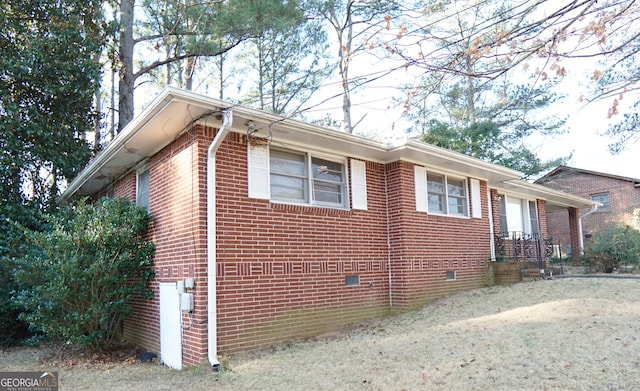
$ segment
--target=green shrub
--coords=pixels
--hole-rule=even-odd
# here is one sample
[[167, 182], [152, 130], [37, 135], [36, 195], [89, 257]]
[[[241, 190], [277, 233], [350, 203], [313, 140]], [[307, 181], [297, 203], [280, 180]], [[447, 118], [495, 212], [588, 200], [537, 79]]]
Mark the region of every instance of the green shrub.
[[640, 264], [640, 231], [628, 226], [612, 226], [595, 234], [585, 249], [584, 263], [587, 268], [593, 271], [611, 273], [614, 269], [618, 269], [622, 266], [628, 266], [632, 270], [637, 269]]
[[28, 251], [25, 241], [24, 227], [29, 227], [34, 230], [41, 229], [41, 216], [38, 209], [29, 204], [17, 205], [7, 202], [0, 202], [0, 249], [0, 345], [7, 346], [18, 344], [32, 336], [27, 323], [19, 319], [22, 309], [11, 300], [12, 292], [21, 289], [14, 277], [14, 270], [15, 266], [12, 260]]
[[32, 329], [50, 339], [82, 345], [97, 350], [108, 348], [112, 342], [119, 323], [131, 313], [131, 300], [141, 296], [149, 298], [153, 295], [146, 285], [153, 276], [151, 265], [154, 253], [154, 245], [143, 238], [151, 219], [146, 210], [133, 204], [125, 198], [100, 200], [94, 207], [82, 201], [49, 218], [50, 229], [40, 232], [27, 230], [25, 237], [29, 245], [29, 251], [22, 257], [16, 260], [15, 280], [24, 288], [14, 293], [14, 302], [24, 309], [20, 318], [28, 323]]

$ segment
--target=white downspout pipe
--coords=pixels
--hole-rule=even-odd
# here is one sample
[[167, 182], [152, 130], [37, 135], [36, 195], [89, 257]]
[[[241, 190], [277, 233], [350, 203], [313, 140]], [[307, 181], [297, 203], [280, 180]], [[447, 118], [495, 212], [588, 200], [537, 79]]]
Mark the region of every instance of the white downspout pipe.
[[216, 289], [216, 194], [215, 190], [216, 180], [215, 172], [216, 168], [215, 153], [228, 133], [233, 118], [231, 110], [224, 110], [223, 115], [222, 124], [209, 147], [207, 153], [207, 288], [207, 300], [208, 316], [207, 320], [208, 328], [208, 359], [210, 364], [213, 368], [217, 368], [220, 364], [217, 358], [217, 311], [216, 300], [217, 300]]
[[487, 193], [489, 216], [488, 216], [490, 232], [490, 239], [489, 237], [490, 245], [490, 261], [496, 261], [496, 256], [495, 241], [494, 243], [495, 237], [495, 231], [493, 219], [493, 207], [491, 193], [491, 189], [487, 189]]
[[579, 241], [580, 255], [584, 255], [584, 239], [582, 223], [582, 218], [587, 216], [597, 211], [599, 206], [599, 204], [595, 204], [591, 209], [583, 214], [584, 215], [579, 216], [578, 225], [579, 233]]

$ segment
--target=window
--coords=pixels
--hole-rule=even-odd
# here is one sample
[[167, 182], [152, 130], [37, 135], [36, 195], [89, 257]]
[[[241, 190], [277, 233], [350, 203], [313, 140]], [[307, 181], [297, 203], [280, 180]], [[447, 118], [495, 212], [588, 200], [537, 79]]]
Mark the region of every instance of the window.
[[324, 159], [300, 152], [271, 149], [269, 157], [270, 167], [270, 195], [271, 199], [280, 201], [337, 207], [347, 207], [345, 172], [343, 163]]
[[511, 196], [500, 194], [498, 197], [498, 201], [500, 224], [500, 235], [505, 237], [510, 236], [515, 236], [520, 237], [524, 234], [529, 235], [534, 235], [539, 234], [539, 221], [536, 201], [523, 199]]
[[148, 166], [138, 171], [137, 176], [136, 199], [136, 204], [140, 206], [144, 206], [149, 212], [149, 171]]
[[463, 179], [455, 179], [443, 175], [427, 172], [427, 179], [428, 207], [428, 212], [466, 216], [467, 214], [467, 203], [466, 181]]
[[446, 271], [446, 275], [445, 276], [447, 281], [451, 281], [456, 280], [456, 271]]
[[609, 193], [601, 193], [597, 194], [593, 194], [589, 196], [592, 201], [599, 202], [603, 205], [598, 208], [598, 211], [610, 211], [610, 206]]
[[507, 211], [506, 213], [506, 197], [503, 195], [499, 195], [498, 199], [499, 203], [499, 208], [500, 230], [500, 236], [508, 236]]
[[535, 201], [528, 201], [529, 210], [529, 214], [531, 230], [531, 234], [536, 236], [539, 235], [539, 224], [538, 219], [537, 206]]

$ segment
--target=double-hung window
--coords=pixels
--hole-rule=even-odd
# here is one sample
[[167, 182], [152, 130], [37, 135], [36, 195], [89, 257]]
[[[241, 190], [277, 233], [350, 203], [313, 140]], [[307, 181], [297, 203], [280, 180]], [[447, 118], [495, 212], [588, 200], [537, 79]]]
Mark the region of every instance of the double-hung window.
[[272, 200], [287, 202], [301, 203], [344, 208], [348, 207], [347, 199], [345, 167], [343, 163], [312, 156], [305, 153], [276, 149], [271, 149], [269, 153], [270, 179], [270, 194]]
[[468, 205], [466, 180], [462, 179], [458, 179], [439, 174], [427, 172], [427, 186], [428, 208], [429, 212], [452, 215], [467, 216]]
[[591, 201], [599, 202], [603, 205], [596, 210], [602, 212], [611, 210], [610, 204], [609, 193], [600, 193], [598, 194], [591, 194], [590, 197]]

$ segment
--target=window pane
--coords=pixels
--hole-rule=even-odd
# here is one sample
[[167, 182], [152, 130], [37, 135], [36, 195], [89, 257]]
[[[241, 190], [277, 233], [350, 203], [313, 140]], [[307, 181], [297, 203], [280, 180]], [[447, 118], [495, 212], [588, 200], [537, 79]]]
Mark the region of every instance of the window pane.
[[445, 213], [445, 195], [444, 176], [430, 173], [427, 173], [427, 180], [428, 202], [428, 210], [432, 212]]
[[305, 157], [304, 155], [281, 151], [275, 150], [270, 150], [270, 159], [271, 173], [281, 174], [293, 176], [304, 177], [306, 176], [305, 161]]
[[312, 164], [313, 178], [336, 182], [343, 182], [343, 166], [342, 164], [325, 160], [316, 158], [312, 158]]
[[271, 174], [271, 193], [274, 198], [284, 199], [301, 200], [305, 200], [304, 185], [305, 179], [282, 176]]
[[508, 226], [507, 221], [506, 204], [505, 195], [499, 195], [498, 198], [499, 207], [500, 227], [500, 235], [503, 236], [507, 236], [508, 234]]
[[343, 206], [344, 202], [344, 193], [345, 189], [344, 178], [344, 166], [342, 163], [334, 162], [318, 158], [311, 158], [312, 165], [313, 185], [313, 197], [314, 201], [320, 204], [331, 204]]
[[149, 171], [148, 169], [138, 173], [137, 184], [136, 204], [140, 206], [144, 206], [149, 211]]
[[609, 194], [607, 193], [603, 193], [599, 194], [594, 194], [589, 197], [593, 201], [603, 203], [601, 204], [603, 205], [598, 208], [599, 211], [609, 211], [610, 209], [610, 205]]
[[453, 179], [448, 176], [447, 181], [448, 212], [450, 214], [463, 215], [467, 215], [467, 205], [466, 196], [465, 181], [458, 179]]
[[449, 213], [451, 214], [455, 214], [466, 215], [466, 200], [465, 198], [453, 197], [450, 196], [448, 199]]
[[444, 213], [444, 195], [433, 194], [429, 194], [428, 197], [428, 205], [429, 211], [435, 212], [439, 212]]
[[448, 178], [447, 185], [448, 195], [456, 196], [460, 196], [464, 197], [465, 195], [464, 181], [463, 180], [459, 180]]
[[529, 212], [531, 228], [531, 234], [536, 235], [540, 234], [539, 233], [539, 227], [536, 203], [535, 201], [530, 201], [528, 202], [529, 208]]
[[285, 151], [275, 150], [270, 150], [270, 183], [271, 197], [275, 199], [291, 201], [301, 201], [303, 202], [307, 200], [307, 180], [305, 160], [305, 155]]
[[342, 186], [339, 184], [335, 184], [318, 181], [314, 181], [314, 198], [316, 201], [329, 203], [342, 204]]
[[427, 178], [427, 188], [429, 193], [434, 193], [443, 194], [445, 193], [444, 188], [444, 176], [431, 174], [428, 173]]

